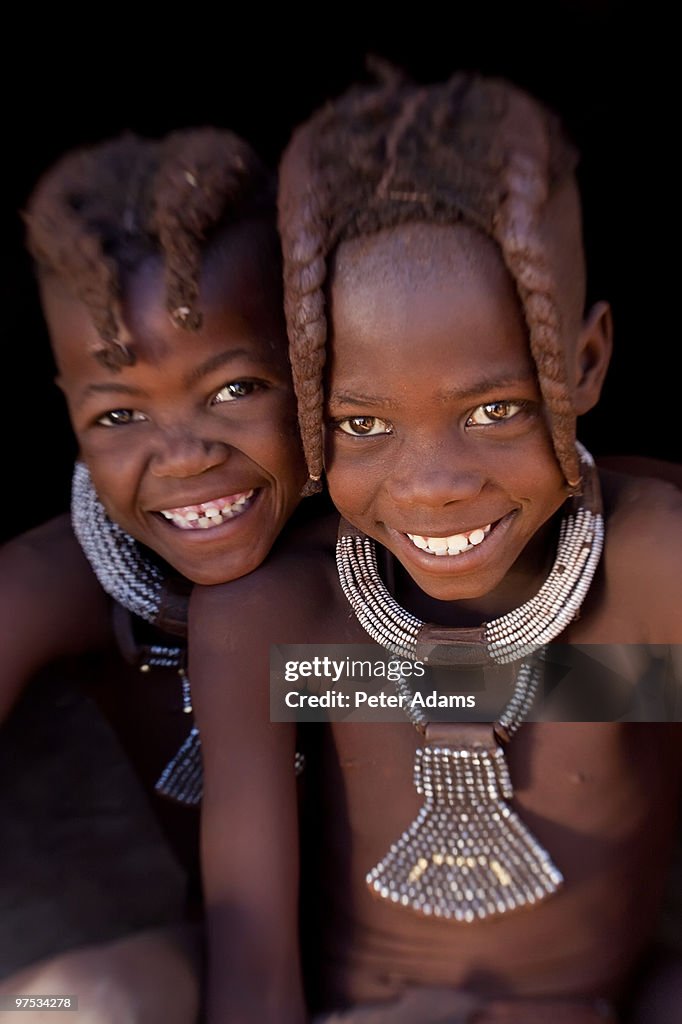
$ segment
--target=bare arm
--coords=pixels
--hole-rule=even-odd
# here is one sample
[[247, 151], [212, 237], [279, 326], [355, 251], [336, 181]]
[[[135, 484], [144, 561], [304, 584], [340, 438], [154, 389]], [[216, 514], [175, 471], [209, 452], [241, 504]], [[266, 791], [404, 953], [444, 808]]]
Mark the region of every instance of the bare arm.
[[72, 532], [68, 516], [63, 515], [9, 541], [0, 548], [0, 620], [3, 632], [2, 653], [0, 660], [0, 722], [4, 719], [23, 687], [38, 670], [55, 659], [96, 649], [111, 642], [110, 629], [109, 601], [96, 579]]
[[190, 669], [196, 718], [202, 738], [205, 789], [202, 810], [202, 853], [208, 937], [207, 1024], [300, 1024], [305, 1018], [298, 949], [298, 848], [296, 790], [294, 771], [295, 730], [292, 724], [272, 724], [269, 720], [269, 643], [282, 641], [296, 627], [290, 578], [266, 566], [242, 579], [217, 587], [195, 588], [190, 604], [189, 635]]

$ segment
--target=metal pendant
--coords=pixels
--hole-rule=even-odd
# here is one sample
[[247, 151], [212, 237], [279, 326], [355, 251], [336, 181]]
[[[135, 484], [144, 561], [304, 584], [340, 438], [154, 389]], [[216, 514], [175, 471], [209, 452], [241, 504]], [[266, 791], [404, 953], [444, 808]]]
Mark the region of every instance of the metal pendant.
[[166, 766], [155, 786], [156, 792], [185, 805], [194, 806], [200, 804], [203, 792], [203, 777], [201, 753], [201, 742], [198, 728], [194, 726], [176, 754]]
[[462, 922], [487, 919], [524, 906], [533, 905], [557, 891], [564, 880], [549, 855], [506, 802], [514, 794], [502, 747], [489, 748], [476, 745], [456, 749], [442, 746], [426, 746], [416, 752], [414, 778], [417, 792], [424, 797], [424, 804], [415, 820], [366, 878], [371, 890], [384, 899], [422, 914]]

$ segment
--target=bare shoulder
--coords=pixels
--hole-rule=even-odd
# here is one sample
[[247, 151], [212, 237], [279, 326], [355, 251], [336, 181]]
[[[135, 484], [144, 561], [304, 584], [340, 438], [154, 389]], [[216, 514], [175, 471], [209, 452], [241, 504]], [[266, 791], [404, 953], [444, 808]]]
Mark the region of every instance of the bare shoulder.
[[53, 660], [101, 648], [111, 643], [110, 601], [100, 586], [73, 533], [68, 515], [62, 515], [10, 540], [0, 547], [0, 620], [3, 626], [3, 657], [0, 669], [0, 719], [32, 675]]
[[52, 565], [66, 558], [72, 558], [76, 561], [85, 560], [71, 527], [69, 515], [65, 513], [54, 518], [8, 540], [0, 548], [1, 557], [22, 557], [29, 561], [35, 559], [42, 559], [46, 565]]
[[108, 617], [109, 600], [97, 580], [74, 534], [68, 514], [63, 514], [11, 539], [0, 547], [0, 594], [9, 600], [30, 591], [36, 613], [41, 607], [53, 613], [71, 611], [75, 617], [89, 609], [95, 614]]
[[672, 483], [656, 479], [603, 471], [601, 475], [604, 499], [606, 534], [604, 561], [609, 587], [630, 610], [633, 621], [639, 621], [643, 640], [652, 643], [682, 643], [679, 609], [682, 601], [682, 492]]
[[70, 611], [76, 619], [85, 612], [88, 619], [96, 615], [109, 617], [109, 600], [96, 578], [73, 532], [69, 516], [63, 514], [11, 539], [0, 547], [0, 595], [7, 599], [17, 598], [25, 592], [30, 593], [36, 615], [42, 609], [62, 616]]

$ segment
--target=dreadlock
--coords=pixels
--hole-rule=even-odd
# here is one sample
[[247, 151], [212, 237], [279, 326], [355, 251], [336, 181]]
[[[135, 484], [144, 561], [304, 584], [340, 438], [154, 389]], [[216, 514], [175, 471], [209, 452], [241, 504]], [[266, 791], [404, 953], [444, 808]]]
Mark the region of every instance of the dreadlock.
[[340, 242], [408, 222], [468, 223], [494, 239], [515, 282], [529, 331], [530, 346], [548, 416], [556, 456], [570, 487], [580, 484], [574, 432], [575, 421], [562, 346], [558, 301], [548, 253], [539, 231], [540, 216], [553, 189], [575, 169], [578, 155], [562, 134], [556, 117], [523, 91], [506, 81], [460, 72], [443, 84], [418, 88], [393, 69], [381, 66], [377, 85], [355, 87], [317, 112], [293, 134], [281, 164], [279, 221], [284, 256], [285, 302], [293, 373], [303, 442], [310, 476], [308, 490], [315, 490], [322, 473], [323, 373], [327, 327], [323, 294], [329, 257]]
[[27, 227], [27, 243], [40, 275], [56, 274], [90, 312], [100, 340], [92, 352], [101, 363], [111, 369], [135, 363], [121, 316], [121, 271], [133, 269], [151, 253], [159, 253], [164, 261], [167, 311], [178, 326], [195, 331], [201, 326], [201, 313], [197, 306], [203, 249], [208, 236], [221, 224], [246, 219], [268, 209], [274, 213], [274, 192], [271, 177], [247, 143], [230, 132], [207, 127], [177, 131], [158, 141], [127, 133], [118, 138], [68, 153], [42, 177], [29, 199], [24, 217]]

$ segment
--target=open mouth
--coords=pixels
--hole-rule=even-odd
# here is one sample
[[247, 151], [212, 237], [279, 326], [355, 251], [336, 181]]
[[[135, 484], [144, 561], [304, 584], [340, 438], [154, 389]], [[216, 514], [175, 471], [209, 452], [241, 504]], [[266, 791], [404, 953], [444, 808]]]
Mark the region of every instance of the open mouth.
[[407, 533], [406, 535], [415, 547], [437, 557], [458, 555], [482, 544], [494, 525], [490, 523], [465, 532], [443, 537], [433, 537]]
[[176, 527], [183, 530], [206, 530], [214, 528], [244, 513], [251, 505], [257, 492], [252, 489], [247, 491], [188, 506], [164, 510], [160, 510], [158, 514], [162, 516]]

